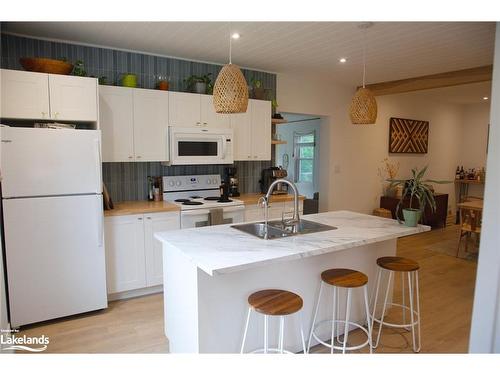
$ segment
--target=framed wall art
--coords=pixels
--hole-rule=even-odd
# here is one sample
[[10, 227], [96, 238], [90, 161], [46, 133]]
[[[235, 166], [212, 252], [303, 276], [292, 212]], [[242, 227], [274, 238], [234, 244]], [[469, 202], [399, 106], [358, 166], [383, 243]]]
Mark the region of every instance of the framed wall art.
[[389, 143], [389, 153], [423, 154], [428, 153], [429, 122], [427, 121], [407, 119], [397, 118], [391, 117], [390, 120]]

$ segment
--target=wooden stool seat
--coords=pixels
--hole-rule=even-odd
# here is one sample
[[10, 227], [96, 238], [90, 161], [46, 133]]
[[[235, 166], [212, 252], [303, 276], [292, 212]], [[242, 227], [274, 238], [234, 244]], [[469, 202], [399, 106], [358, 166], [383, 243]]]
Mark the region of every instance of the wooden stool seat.
[[292, 292], [276, 289], [259, 290], [248, 297], [248, 303], [254, 310], [265, 315], [278, 316], [293, 314], [301, 309], [303, 305], [303, 301], [300, 296]]
[[399, 257], [395, 257], [389, 256], [387, 257], [382, 257], [377, 259], [377, 265], [383, 268], [391, 271], [406, 272], [416, 271], [420, 268], [417, 262], [407, 258]]
[[321, 275], [321, 279], [326, 283], [333, 286], [348, 288], [354, 288], [364, 286], [368, 281], [368, 277], [364, 273], [357, 271], [349, 269], [330, 269], [325, 271]]

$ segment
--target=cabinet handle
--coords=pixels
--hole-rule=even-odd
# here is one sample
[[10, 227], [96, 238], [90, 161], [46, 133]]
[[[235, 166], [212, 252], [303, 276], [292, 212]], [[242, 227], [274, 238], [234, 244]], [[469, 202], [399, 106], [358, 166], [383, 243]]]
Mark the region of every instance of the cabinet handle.
[[59, 114], [59, 112], [56, 112], [55, 111], [54, 116], [56, 119]]
[[129, 160], [130, 159], [134, 158], [132, 156], [128, 156]]
[[147, 219], [151, 220], [151, 217], [147, 217]]
[[256, 156], [255, 154], [254, 158], [258, 158], [257, 154]]
[[208, 125], [207, 122], [203, 122], [203, 125], [206, 126]]
[[141, 156], [137, 156], [137, 158], [141, 158]]
[[141, 217], [139, 217], [138, 220], [143, 220], [143, 218]]
[[41, 113], [43, 118], [45, 118], [46, 114], [47, 113], [42, 111]]
[[200, 122], [196, 122], [196, 125], [199, 126], [202, 124]]
[[249, 155], [246, 157], [251, 158], [251, 156]]

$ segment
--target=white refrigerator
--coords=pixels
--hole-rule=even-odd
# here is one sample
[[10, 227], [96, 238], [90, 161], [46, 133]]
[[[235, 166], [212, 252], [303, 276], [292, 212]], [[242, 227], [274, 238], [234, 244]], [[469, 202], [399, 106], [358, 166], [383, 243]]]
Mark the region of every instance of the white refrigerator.
[[47, 129], [1, 127], [1, 178], [2, 206], [8, 293], [11, 326], [14, 327], [99, 309], [107, 307], [103, 229], [103, 217], [100, 140], [100, 130]]

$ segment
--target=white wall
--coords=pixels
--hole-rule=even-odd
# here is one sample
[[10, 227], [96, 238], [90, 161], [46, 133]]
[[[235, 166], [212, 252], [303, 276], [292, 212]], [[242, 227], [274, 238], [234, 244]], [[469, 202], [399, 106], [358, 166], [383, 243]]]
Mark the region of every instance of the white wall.
[[[347, 209], [369, 213], [378, 205], [383, 186], [376, 172], [383, 159], [388, 156], [389, 117], [398, 117], [430, 121], [429, 153], [424, 155], [389, 156], [391, 160], [400, 161], [400, 177], [408, 177], [412, 167], [422, 167], [429, 164], [428, 178], [452, 180], [456, 169], [461, 141], [462, 107], [458, 105], [439, 103], [424, 91], [402, 94], [377, 97], [379, 111], [378, 120], [375, 125], [351, 125], [348, 113], [349, 104], [355, 89], [339, 85], [327, 79], [307, 76], [278, 74], [277, 87], [277, 95], [280, 111], [321, 115], [327, 116], [321, 128], [321, 152], [320, 157], [323, 164], [320, 174], [320, 206], [322, 210]], [[449, 202], [453, 209], [455, 199], [455, 188], [453, 184], [435, 186], [437, 191], [449, 194]]]
[[483, 221], [473, 311], [469, 351], [475, 353], [500, 353], [500, 233], [499, 229], [500, 217], [500, 167], [500, 41], [500, 23], [497, 23], [496, 34], [494, 66], [491, 104], [491, 121], [489, 143], [489, 150], [487, 160], [487, 176], [485, 190], [485, 205], [483, 213]]

